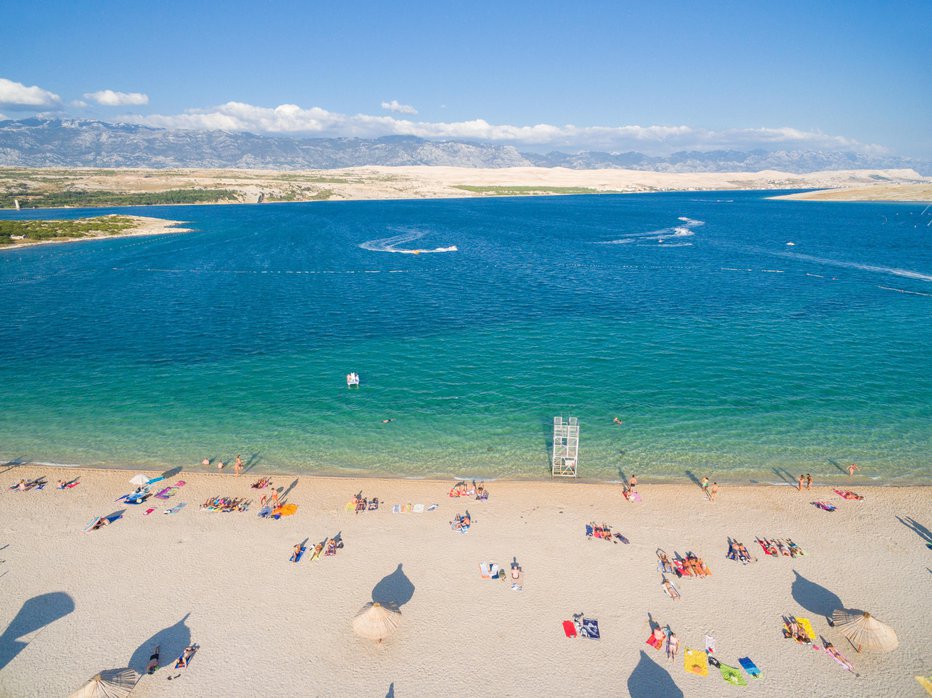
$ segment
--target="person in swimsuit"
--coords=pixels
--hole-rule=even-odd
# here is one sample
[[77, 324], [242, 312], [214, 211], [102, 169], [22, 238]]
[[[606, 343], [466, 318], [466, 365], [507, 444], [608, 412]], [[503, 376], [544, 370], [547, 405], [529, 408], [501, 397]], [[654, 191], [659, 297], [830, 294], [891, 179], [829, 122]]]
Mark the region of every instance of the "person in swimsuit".
[[667, 640], [666, 650], [667, 658], [671, 661], [675, 661], [679, 645], [679, 639], [672, 631]]

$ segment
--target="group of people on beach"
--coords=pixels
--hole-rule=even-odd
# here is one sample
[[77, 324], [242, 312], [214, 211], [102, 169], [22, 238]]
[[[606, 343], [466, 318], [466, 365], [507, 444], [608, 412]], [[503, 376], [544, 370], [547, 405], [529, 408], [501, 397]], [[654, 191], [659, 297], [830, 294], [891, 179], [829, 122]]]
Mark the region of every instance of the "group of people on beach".
[[201, 505], [201, 509], [209, 511], [218, 511], [224, 513], [235, 512], [243, 512], [247, 511], [251, 500], [242, 497], [238, 498], [217, 496], [209, 498]]
[[482, 482], [477, 483], [473, 480], [471, 489], [465, 481], [458, 481], [449, 492], [449, 496], [454, 497], [475, 496], [475, 500], [483, 501], [489, 499], [489, 493]]
[[688, 576], [702, 577], [711, 576], [711, 572], [707, 564], [700, 558], [692, 552], [687, 552], [685, 558], [681, 557], [676, 553], [672, 559], [662, 550], [658, 549], [656, 553], [658, 557], [658, 568], [661, 574], [667, 573], [674, 574], [680, 578]]
[[708, 501], [714, 502], [719, 491], [719, 487], [716, 481], [710, 483], [710, 479], [706, 476], [704, 476], [699, 484]]
[[[233, 466], [234, 474], [237, 477], [244, 471], [244, 463], [240, 454], [237, 454], [235, 458]], [[218, 459], [216, 464], [217, 470], [222, 470], [226, 465], [222, 459]], [[201, 461], [201, 465], [208, 466], [213, 462], [211, 458], [206, 457]]]

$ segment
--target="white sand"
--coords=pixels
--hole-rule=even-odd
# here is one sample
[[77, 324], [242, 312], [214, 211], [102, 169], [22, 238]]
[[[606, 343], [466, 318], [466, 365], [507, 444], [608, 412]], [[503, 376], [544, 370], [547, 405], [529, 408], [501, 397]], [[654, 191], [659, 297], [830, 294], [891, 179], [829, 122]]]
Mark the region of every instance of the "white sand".
[[[202, 645], [190, 667], [179, 674], [169, 666], [143, 678], [134, 695], [145, 696], [457, 696], [658, 695], [721, 696], [732, 692], [714, 669], [706, 679], [689, 674], [646, 645], [648, 614], [680, 635], [682, 647], [702, 648], [704, 633], [713, 631], [721, 661], [736, 666], [748, 654], [766, 675], [743, 690], [759, 696], [920, 696], [913, 674], [932, 673], [929, 551], [920, 536], [895, 517], [932, 523], [930, 488], [864, 488], [865, 502], [843, 502], [824, 486], [804, 494], [787, 487], [724, 487], [716, 503], [708, 503], [693, 485], [642, 485], [643, 504], [626, 503], [615, 486], [571, 482], [491, 483], [489, 502], [449, 499], [447, 482], [300, 478], [287, 498], [300, 506], [295, 516], [277, 521], [260, 520], [255, 512], [222, 514], [198, 511], [198, 504], [211, 495], [254, 495], [248, 476], [182, 473], [188, 484], [152, 516], [113, 500], [130, 489], [129, 473], [19, 466], [0, 475], [0, 630], [0, 696], [64, 696], [100, 669], [145, 664], [155, 635], [162, 643], [162, 663], [169, 664], [190, 640]], [[840, 602], [844, 606], [869, 610], [897, 630], [902, 645], [891, 654], [855, 653], [822, 616]], [[386, 576], [389, 596], [402, 595], [402, 625], [395, 636], [380, 646], [354, 637], [350, 621]], [[685, 598], [675, 603], [662, 593], [655, 555], [658, 546], [669, 553], [694, 551], [705, 559], [714, 576], [676, 581]], [[781, 614], [803, 615], [855, 663], [858, 679], [826, 656], [781, 637]], [[311, 543], [340, 531], [346, 544], [335, 557], [292, 564], [288, 560], [292, 545], [309, 537]], [[515, 556], [524, 567], [526, 587], [512, 592], [507, 583], [480, 580], [478, 566], [483, 560], [507, 564]], [[792, 538], [809, 553], [800, 559], [763, 557], [754, 535]], [[581, 611], [600, 621], [600, 641], [564, 638], [560, 622]], [[593, 519], [610, 524], [632, 541], [629, 546], [584, 538], [584, 524]], [[344, 511], [344, 504], [359, 488], [384, 500], [383, 510], [357, 515]], [[738, 536], [759, 560], [747, 567], [724, 558], [727, 535]], [[100, 531], [81, 533], [89, 518], [126, 508], [123, 519]], [[44, 473], [51, 484], [42, 492], [10, 492], [7, 485]], [[440, 510], [419, 514], [391, 514], [395, 502], [440, 503]], [[451, 531], [447, 521], [468, 506], [476, 522], [465, 536]], [[16, 614], [35, 616], [41, 606], [58, 618], [37, 629]], [[826, 513], [809, 504], [820, 496], [838, 502], [838, 512]], [[81, 484], [73, 490], [56, 491], [55, 480], [80, 476]], [[180, 500], [189, 506], [171, 518], [160, 512]], [[281, 476], [274, 485], [288, 487], [295, 478]]]

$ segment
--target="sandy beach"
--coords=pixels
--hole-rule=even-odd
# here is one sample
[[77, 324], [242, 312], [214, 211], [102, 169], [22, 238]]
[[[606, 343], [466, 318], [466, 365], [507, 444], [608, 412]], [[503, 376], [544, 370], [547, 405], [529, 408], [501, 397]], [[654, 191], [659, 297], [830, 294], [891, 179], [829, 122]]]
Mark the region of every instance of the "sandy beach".
[[[199, 466], [167, 478], [186, 481], [173, 498], [133, 507], [114, 500], [131, 491], [130, 472], [23, 465], [1, 467], [0, 510], [0, 696], [65, 696], [99, 670], [126, 666], [144, 670], [153, 645], [160, 644], [162, 668], [140, 680], [134, 696], [389, 696], [542, 695], [721, 696], [733, 692], [714, 668], [703, 678], [683, 669], [683, 651], [703, 648], [706, 633], [716, 638], [715, 657], [729, 666], [748, 655], [765, 675], [748, 681], [747, 695], [924, 696], [913, 675], [932, 673], [929, 549], [925, 548], [932, 511], [930, 487], [864, 487], [870, 479], [857, 474], [849, 483], [865, 500], [845, 501], [817, 481], [810, 493], [787, 486], [725, 486], [713, 504], [694, 483], [639, 485], [643, 502], [626, 502], [618, 485], [560, 481], [487, 483], [492, 496], [486, 502], [448, 497], [449, 481], [273, 477], [273, 484], [298, 510], [280, 521], [259, 519], [255, 474], [216, 473]], [[856, 653], [826, 619], [836, 607], [866, 609], [896, 630], [901, 646], [890, 654]], [[350, 623], [358, 610], [372, 599], [399, 604], [402, 624], [381, 646], [354, 636]], [[663, 594], [655, 550], [671, 554], [693, 551], [711, 567], [711, 577], [671, 579], [683, 595], [677, 602]], [[855, 665], [856, 677], [824, 653], [781, 636], [784, 615], [808, 617], [818, 635], [833, 643]], [[289, 563], [292, 546], [307, 539], [311, 545], [339, 532], [346, 545], [333, 557]], [[525, 571], [523, 591], [479, 576], [481, 561], [507, 566], [515, 558]], [[680, 655], [672, 662], [646, 644], [652, 619], [680, 637]], [[566, 639], [561, 623], [579, 612], [598, 620], [602, 639]], [[215, 495], [253, 498], [253, 506], [244, 514], [199, 511], [199, 503]], [[792, 538], [807, 554], [798, 558], [765, 556], [754, 537]], [[585, 538], [584, 526], [591, 521], [607, 524], [630, 540], [630, 545]], [[725, 558], [729, 535], [743, 542], [756, 560], [747, 566]], [[344, 507], [357, 490], [382, 502], [379, 510], [355, 514]], [[201, 646], [188, 668], [175, 671], [173, 661], [190, 642]], [[97, 531], [81, 532], [90, 519], [122, 511], [122, 518]], [[468, 508], [474, 519], [468, 534], [455, 533], [448, 522]], [[9, 485], [42, 476], [50, 482], [42, 491], [10, 491]], [[392, 514], [395, 504], [439, 504], [435, 511]], [[821, 498], [838, 505], [835, 512], [821, 511], [810, 503]], [[77, 479], [77, 487], [58, 491], [56, 481]], [[188, 506], [170, 517], [162, 512], [182, 501]]]

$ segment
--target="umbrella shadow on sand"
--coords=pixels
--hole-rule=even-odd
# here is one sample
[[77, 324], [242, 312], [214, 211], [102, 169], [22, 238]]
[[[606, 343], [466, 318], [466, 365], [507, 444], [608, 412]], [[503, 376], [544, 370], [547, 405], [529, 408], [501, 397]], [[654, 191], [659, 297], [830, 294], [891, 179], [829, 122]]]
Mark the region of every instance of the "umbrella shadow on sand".
[[396, 569], [390, 574], [382, 578], [372, 590], [372, 602], [377, 603], [391, 610], [400, 611], [401, 606], [409, 602], [413, 596], [415, 588], [402, 569], [402, 563], [399, 563]]
[[648, 656], [642, 649], [639, 662], [628, 679], [627, 684], [628, 694], [633, 698], [651, 698], [657, 696], [663, 696], [669, 698], [683, 698], [683, 692], [676, 684], [668, 671]]
[[128, 662], [128, 666], [141, 674], [145, 673], [149, 658], [156, 646], [160, 646], [160, 665], [165, 666], [176, 659], [191, 643], [191, 636], [190, 629], [185, 625], [190, 613], [186, 613], [181, 619], [174, 624], [159, 631], [139, 646]]
[[53, 592], [40, 595], [27, 600], [0, 637], [0, 671], [16, 657], [46, 626], [74, 611], [75, 605], [71, 596], [64, 592]]
[[793, 599], [803, 608], [812, 613], [831, 619], [832, 613], [837, 609], [844, 608], [839, 597], [828, 589], [804, 577], [794, 570], [795, 578], [792, 584], [791, 591]]

